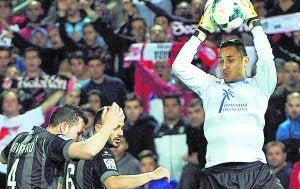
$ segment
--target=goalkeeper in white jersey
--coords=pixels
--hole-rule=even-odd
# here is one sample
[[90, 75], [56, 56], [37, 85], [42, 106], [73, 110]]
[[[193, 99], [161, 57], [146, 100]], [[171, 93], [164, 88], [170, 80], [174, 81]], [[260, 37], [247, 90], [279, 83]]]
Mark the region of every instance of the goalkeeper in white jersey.
[[180, 78], [185, 84], [202, 98], [205, 112], [204, 133], [208, 142], [206, 158], [206, 165], [203, 171], [204, 175], [200, 183], [200, 188], [207, 189], [227, 188], [232, 189], [238, 188], [245, 189], [252, 189], [257, 188], [272, 189], [283, 188], [277, 178], [271, 173], [270, 169], [266, 164], [265, 156], [262, 150], [264, 139], [263, 129], [265, 124], [264, 115], [267, 108], [269, 98], [276, 86], [276, 71], [273, 59], [272, 50], [251, 2], [247, 0], [247, 9], [245, 22], [249, 27], [254, 38], [254, 44], [258, 55], [257, 72], [253, 78], [247, 78], [246, 73], [246, 67], [249, 61], [243, 42], [238, 39], [225, 41], [220, 44], [219, 65], [223, 78], [219, 79], [212, 75], [206, 73], [191, 64], [199, 46], [206, 38], [210, 33], [214, 32], [216, 28], [215, 24], [211, 21], [211, 7], [213, 0], [208, 0], [205, 7], [205, 12], [199, 23], [199, 27], [191, 38], [182, 48], [175, 60], [172, 67], [174, 74]]

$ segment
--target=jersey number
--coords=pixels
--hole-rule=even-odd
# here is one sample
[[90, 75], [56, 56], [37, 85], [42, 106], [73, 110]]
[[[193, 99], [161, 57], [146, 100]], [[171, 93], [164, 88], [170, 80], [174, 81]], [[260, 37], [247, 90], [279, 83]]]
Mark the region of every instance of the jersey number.
[[12, 188], [10, 189], [15, 189], [16, 187], [16, 180], [15, 180], [17, 168], [19, 161], [19, 159], [16, 159], [8, 175], [7, 186], [10, 187]]
[[74, 176], [75, 170], [75, 165], [73, 164], [68, 164], [67, 169], [66, 184], [66, 189], [75, 189], [75, 186], [71, 177], [73, 174]]

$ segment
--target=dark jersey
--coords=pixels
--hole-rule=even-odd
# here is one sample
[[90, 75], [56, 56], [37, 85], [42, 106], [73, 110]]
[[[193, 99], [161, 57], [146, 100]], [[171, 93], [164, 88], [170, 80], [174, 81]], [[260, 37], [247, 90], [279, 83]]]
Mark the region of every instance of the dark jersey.
[[111, 176], [115, 176], [119, 175], [119, 173], [116, 164], [114, 154], [106, 147], [100, 151], [92, 160], [71, 160], [66, 163], [64, 171], [64, 189], [87, 189], [85, 188], [92, 189], [100, 189], [105, 188], [103, 183], [107, 178]]
[[50, 133], [44, 129], [39, 127], [35, 127], [29, 132], [19, 133], [2, 152], [3, 158], [8, 161], [7, 172], [7, 188], [11, 189], [18, 188], [26, 189], [29, 188], [43, 188], [52, 189], [57, 188], [58, 179], [63, 169], [64, 163], [65, 161], [69, 160], [68, 153], [68, 147], [75, 141], [71, 140], [67, 140], [63, 135], [55, 135]]

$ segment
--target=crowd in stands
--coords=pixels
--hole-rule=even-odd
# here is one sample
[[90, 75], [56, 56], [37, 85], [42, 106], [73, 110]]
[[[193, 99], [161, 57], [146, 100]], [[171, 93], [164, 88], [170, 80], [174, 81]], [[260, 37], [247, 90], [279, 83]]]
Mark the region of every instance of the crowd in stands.
[[[206, 140], [203, 131], [205, 115], [201, 99], [172, 74], [171, 66], [176, 54], [182, 45], [192, 34], [200, 19], [206, 0], [63, 0], [34, 0], [16, 13], [14, 8], [24, 1], [16, 0], [0, 0], [0, 82], [1, 104], [0, 127], [0, 152], [18, 133], [30, 130], [34, 125], [45, 127], [48, 123], [50, 115], [59, 104], [69, 104], [81, 106], [89, 119], [83, 138], [87, 138], [93, 135], [93, 118], [98, 109], [116, 102], [123, 108], [126, 116], [124, 135], [120, 147], [113, 150], [120, 173], [125, 175], [149, 172], [161, 165], [170, 171], [172, 178], [169, 184], [164, 179], [151, 182], [139, 188], [167, 188], [198, 189], [201, 170], [205, 165]], [[274, 53], [278, 80], [276, 89], [270, 99], [265, 116], [265, 151], [268, 164], [286, 189], [300, 188], [300, 40], [300, 30], [268, 34]], [[237, 30], [230, 33], [221, 31], [210, 35], [194, 58], [193, 64], [207, 72], [219, 76], [216, 58], [220, 41], [237, 37], [244, 39], [251, 61], [255, 62], [256, 56], [252, 49], [250, 32]], [[261, 20], [300, 12], [300, 0], [251, 0]], [[7, 168], [0, 163], [0, 188], [3, 188]], [[255, 75], [255, 64], [250, 64], [247, 75], [251, 77]], [[146, 48], [154, 48], [155, 57], [148, 57]], [[129, 54], [140, 55], [138, 60], [131, 60]], [[169, 49], [155, 54], [160, 48]], [[134, 46], [137, 42], [142, 46]]]

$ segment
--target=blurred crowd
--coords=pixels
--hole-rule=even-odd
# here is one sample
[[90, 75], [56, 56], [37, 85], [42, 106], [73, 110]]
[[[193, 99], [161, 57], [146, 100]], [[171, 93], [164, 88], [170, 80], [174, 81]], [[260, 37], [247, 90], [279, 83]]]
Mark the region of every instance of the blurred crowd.
[[[173, 178], [170, 184], [163, 180], [150, 182], [142, 188], [154, 188], [158, 186], [166, 186], [163, 188], [198, 188], [201, 171], [205, 164], [206, 140], [203, 131], [205, 115], [202, 105], [202, 101], [177, 78], [172, 73], [172, 53], [176, 51], [175, 45], [184, 43], [197, 27], [207, 0], [53, 0], [33, 0], [23, 7], [19, 8], [24, 1], [16, 0], [0, 0], [0, 86], [1, 100], [0, 131], [0, 152], [19, 132], [28, 131], [35, 125], [44, 127], [48, 124], [49, 116], [59, 104], [69, 104], [81, 106], [90, 120], [86, 127], [83, 139], [87, 138], [93, 134], [93, 117], [99, 108], [117, 102], [124, 110], [126, 117], [124, 135], [121, 146], [113, 150], [121, 174], [134, 174], [152, 171], [159, 165], [169, 169]], [[287, 31], [268, 35], [274, 52], [278, 82], [265, 115], [265, 150], [268, 163], [286, 189], [300, 183], [297, 179], [300, 173], [300, 31]], [[243, 39], [251, 61], [247, 75], [250, 77], [255, 76], [255, 66], [256, 56], [250, 32], [237, 30], [230, 32], [220, 31], [208, 37], [193, 64], [209, 73], [220, 76], [216, 59], [210, 57], [217, 57], [219, 43], [224, 40], [238, 37]], [[260, 19], [300, 13], [300, 0], [252, 0], [254, 6]], [[157, 43], [171, 44], [171, 49], [165, 58], [156, 58], [144, 61], [145, 53], [139, 61], [125, 60], [129, 52], [134, 52], [132, 45], [137, 43], [144, 44]], [[1, 177], [7, 173], [4, 165], [0, 165]]]

